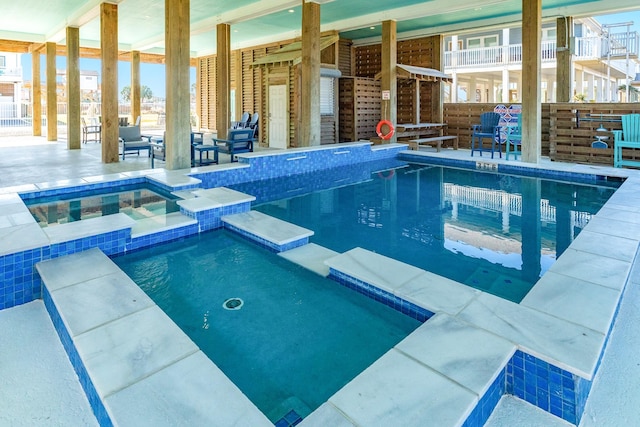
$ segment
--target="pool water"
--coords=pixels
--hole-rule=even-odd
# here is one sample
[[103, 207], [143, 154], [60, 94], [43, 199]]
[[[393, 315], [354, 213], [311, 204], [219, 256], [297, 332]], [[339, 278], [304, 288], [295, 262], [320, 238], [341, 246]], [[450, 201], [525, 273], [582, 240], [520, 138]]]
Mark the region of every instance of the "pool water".
[[97, 190], [90, 190], [83, 192], [76, 192], [65, 195], [28, 199], [24, 201], [32, 215], [41, 227], [48, 227], [116, 213], [124, 213], [136, 221], [146, 218], [179, 211], [179, 207], [176, 202], [179, 198], [157, 188], [142, 184], [132, 184]]
[[[232, 381], [275, 423], [292, 410], [304, 418], [352, 379], [420, 325], [417, 321], [365, 296], [302, 268], [225, 230], [218, 230], [183, 240], [117, 257], [113, 260], [143, 289]], [[237, 299], [235, 303], [224, 303], [231, 299]]]
[[[241, 184], [233, 188], [259, 197], [252, 208], [314, 231], [311, 241], [341, 253], [359, 246], [518, 303], [579, 233], [615, 190], [616, 184], [598, 186], [435, 166], [410, 164], [403, 167], [372, 173], [358, 183], [284, 198], [288, 188], [297, 188], [301, 179], [296, 177]], [[308, 181], [323, 179], [330, 182], [332, 173], [325, 171], [320, 175], [307, 177]], [[263, 187], [280, 190], [271, 191]]]

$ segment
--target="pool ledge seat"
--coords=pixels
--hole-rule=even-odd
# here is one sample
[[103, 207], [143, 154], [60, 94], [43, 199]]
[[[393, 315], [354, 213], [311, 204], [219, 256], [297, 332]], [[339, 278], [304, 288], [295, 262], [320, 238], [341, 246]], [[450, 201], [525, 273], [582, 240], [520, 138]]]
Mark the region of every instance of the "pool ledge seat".
[[61, 243], [125, 229], [133, 227], [137, 223], [123, 212], [114, 214], [71, 222], [50, 227], [43, 228], [44, 233], [46, 234], [52, 244]]
[[223, 216], [222, 220], [226, 228], [230, 229], [259, 244], [269, 248], [276, 252], [280, 252], [292, 249], [304, 245], [308, 243], [308, 238], [314, 234], [314, 232], [304, 228], [270, 216], [257, 211], [247, 212]]
[[43, 298], [57, 332], [78, 375], [100, 425], [233, 425], [274, 426], [257, 408], [199, 349], [135, 283], [98, 249], [91, 250], [38, 263], [37, 269], [44, 283]]

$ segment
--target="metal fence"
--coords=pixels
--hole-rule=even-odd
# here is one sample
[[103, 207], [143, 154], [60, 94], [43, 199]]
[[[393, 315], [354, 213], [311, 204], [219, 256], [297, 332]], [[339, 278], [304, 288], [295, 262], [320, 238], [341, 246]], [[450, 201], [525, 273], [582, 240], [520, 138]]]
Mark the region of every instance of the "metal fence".
[[[33, 107], [30, 102], [0, 102], [0, 136], [23, 136], [32, 135]], [[141, 103], [141, 118], [142, 128], [147, 130], [164, 129], [165, 125], [165, 103], [161, 102]], [[81, 107], [81, 117], [89, 123], [99, 123], [101, 116], [101, 103], [95, 102], [82, 102]], [[58, 136], [67, 134], [67, 103], [62, 102], [57, 104]], [[127, 103], [121, 103], [118, 109], [119, 117], [128, 117], [130, 124], [136, 120], [131, 115], [131, 105]], [[42, 119], [43, 132], [46, 132], [47, 121], [46, 112], [46, 105], [42, 104]], [[195, 118], [195, 104], [191, 104], [191, 116]]]

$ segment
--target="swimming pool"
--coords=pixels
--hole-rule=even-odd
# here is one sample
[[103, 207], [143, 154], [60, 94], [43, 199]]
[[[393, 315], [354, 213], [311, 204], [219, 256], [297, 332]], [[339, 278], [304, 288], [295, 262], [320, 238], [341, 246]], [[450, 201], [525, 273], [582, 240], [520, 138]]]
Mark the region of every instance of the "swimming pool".
[[[114, 258], [115, 262], [163, 309], [218, 367], [274, 422], [292, 411], [304, 418], [363, 370], [419, 326], [420, 322], [374, 300], [302, 268], [227, 231], [219, 230], [198, 236]], [[239, 303], [224, 305], [228, 299], [238, 299]]]
[[77, 191], [72, 193], [50, 196], [27, 198], [24, 201], [33, 217], [41, 227], [48, 227], [121, 212], [135, 220], [161, 215], [179, 211], [179, 207], [176, 203], [179, 198], [160, 188], [146, 183], [111, 186], [96, 190]]
[[[231, 188], [257, 196], [253, 209], [315, 231], [311, 241], [341, 253], [356, 247], [362, 247], [518, 303], [567, 247], [612, 194], [619, 183], [603, 183], [599, 185], [567, 182], [429, 165], [409, 164], [401, 167], [375, 173], [358, 183], [302, 194], [298, 191], [301, 178], [291, 177], [236, 185]], [[330, 179], [330, 170], [308, 175], [307, 181]]]

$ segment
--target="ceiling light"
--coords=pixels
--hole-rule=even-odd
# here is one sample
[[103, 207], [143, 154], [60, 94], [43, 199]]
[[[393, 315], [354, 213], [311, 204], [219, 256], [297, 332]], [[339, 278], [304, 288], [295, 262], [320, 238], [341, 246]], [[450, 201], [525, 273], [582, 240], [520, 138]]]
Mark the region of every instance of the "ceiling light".
[[294, 10], [293, 9], [289, 9], [288, 12], [290, 13], [294, 13]]

